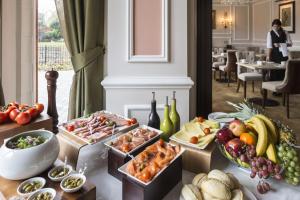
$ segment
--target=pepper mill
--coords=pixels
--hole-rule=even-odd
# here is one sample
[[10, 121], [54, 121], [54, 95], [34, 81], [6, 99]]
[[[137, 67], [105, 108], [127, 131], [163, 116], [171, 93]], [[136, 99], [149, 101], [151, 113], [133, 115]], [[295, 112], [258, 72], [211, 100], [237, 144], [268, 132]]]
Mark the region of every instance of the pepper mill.
[[53, 121], [53, 131], [54, 133], [58, 133], [58, 126], [57, 128], [58, 122], [58, 116], [56, 104], [56, 94], [57, 84], [56, 86], [57, 79], [59, 75], [57, 71], [53, 70], [53, 67], [52, 70], [46, 72], [45, 77], [47, 81], [48, 102], [47, 114], [52, 117]]

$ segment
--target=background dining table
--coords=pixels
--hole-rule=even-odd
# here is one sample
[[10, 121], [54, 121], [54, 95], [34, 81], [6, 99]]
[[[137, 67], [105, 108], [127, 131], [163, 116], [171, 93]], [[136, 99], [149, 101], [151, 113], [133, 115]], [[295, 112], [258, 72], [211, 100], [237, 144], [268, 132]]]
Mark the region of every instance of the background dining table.
[[[270, 71], [275, 70], [285, 70], [286, 66], [287, 65], [282, 65], [277, 63], [271, 62], [262, 62], [262, 64], [253, 63], [243, 62], [237, 62], [236, 64], [240, 66], [241, 67], [256, 71], [261, 71], [262, 75], [263, 82], [269, 81], [267, 76]], [[266, 99], [265, 105], [269, 107], [276, 106], [280, 105], [279, 104], [279, 102], [272, 99]], [[254, 103], [258, 105], [262, 105], [263, 99], [262, 97], [254, 97], [256, 98], [252, 98], [248, 99], [249, 101]]]

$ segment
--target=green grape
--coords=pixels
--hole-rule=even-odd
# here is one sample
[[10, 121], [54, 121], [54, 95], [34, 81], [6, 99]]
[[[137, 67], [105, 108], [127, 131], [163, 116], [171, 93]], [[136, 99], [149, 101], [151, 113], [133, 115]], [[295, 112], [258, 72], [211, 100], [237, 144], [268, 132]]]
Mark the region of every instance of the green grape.
[[282, 158], [283, 156], [284, 155], [280, 152], [278, 152], [278, 157]]
[[300, 172], [300, 166], [299, 165], [295, 167], [295, 171]]
[[292, 180], [291, 180], [288, 178], [285, 179], [285, 180], [288, 184], [292, 184], [293, 183]]
[[298, 177], [300, 177], [300, 172], [296, 172], [298, 171], [294, 172], [294, 175]]
[[295, 177], [293, 178], [293, 182], [299, 183], [299, 178]]
[[291, 159], [295, 156], [290, 152], [288, 152], [287, 155], [288, 158]]
[[293, 160], [293, 161], [297, 163], [298, 161], [298, 157], [294, 157]]
[[279, 152], [284, 151], [284, 150], [283, 146], [279, 146], [278, 150]]
[[297, 164], [293, 161], [292, 161], [288, 164], [292, 167], [295, 167], [296, 165]]
[[289, 172], [294, 172], [294, 168], [289, 166], [288, 169]]

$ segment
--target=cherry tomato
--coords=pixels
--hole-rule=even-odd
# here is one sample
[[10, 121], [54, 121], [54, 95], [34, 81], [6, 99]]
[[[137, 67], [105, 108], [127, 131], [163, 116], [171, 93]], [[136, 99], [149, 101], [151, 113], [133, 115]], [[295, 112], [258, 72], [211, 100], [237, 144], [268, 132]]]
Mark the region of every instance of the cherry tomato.
[[159, 139], [158, 143], [160, 146], [164, 146], [165, 143], [163, 139]]
[[207, 135], [209, 135], [211, 133], [209, 128], [205, 128], [204, 130], [204, 134]]
[[22, 125], [28, 124], [31, 120], [31, 116], [30, 115], [28, 112], [20, 112], [15, 119], [15, 122], [16, 120], [17, 124]]
[[197, 121], [201, 123], [205, 121], [205, 119], [201, 116], [199, 117], [197, 117]]
[[190, 138], [190, 143], [195, 144], [199, 143], [198, 142], [198, 137], [194, 136]]
[[16, 109], [11, 110], [9, 114], [10, 119], [13, 121], [15, 121], [16, 118], [19, 114], [20, 113], [19, 109], [15, 108]]
[[38, 112], [37, 108], [33, 107], [32, 107], [27, 110], [25, 112], [29, 113], [32, 119], [38, 116], [39, 113]]
[[104, 116], [100, 116], [99, 120], [102, 122], [106, 120], [107, 118]]
[[71, 125], [68, 125], [66, 129], [67, 129], [67, 131], [71, 132], [75, 130], [75, 126], [73, 124], [69, 124]]
[[130, 151], [130, 147], [128, 143], [124, 143], [126, 144], [123, 144], [121, 148], [122, 148], [122, 151], [127, 153], [128, 152]]
[[132, 125], [137, 123], [137, 119], [135, 118], [131, 118], [130, 121]]
[[0, 124], [1, 124], [7, 121], [9, 117], [8, 116], [5, 112], [0, 112]]
[[131, 120], [127, 120], [127, 125], [130, 126], [132, 125]]
[[36, 103], [34, 106], [38, 111], [39, 114], [43, 112], [44, 108], [44, 105], [40, 103]]
[[19, 103], [17, 102], [12, 102], [7, 105], [9, 106], [15, 106], [17, 109], [19, 107]]

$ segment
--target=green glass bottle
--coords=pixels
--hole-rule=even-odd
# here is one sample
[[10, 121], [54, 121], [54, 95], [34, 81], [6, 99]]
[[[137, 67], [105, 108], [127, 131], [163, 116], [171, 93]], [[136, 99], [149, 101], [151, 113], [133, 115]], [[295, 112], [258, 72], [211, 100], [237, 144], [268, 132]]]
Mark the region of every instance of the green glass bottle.
[[166, 102], [164, 110], [164, 118], [160, 125], [160, 130], [164, 132], [162, 133], [161, 138], [166, 141], [168, 141], [170, 136], [174, 133], [174, 129], [173, 124], [169, 116], [169, 110], [168, 99], [168, 95], [166, 98]]
[[176, 92], [174, 90], [173, 93], [173, 97], [171, 105], [170, 118], [173, 124], [174, 128], [174, 133], [178, 132], [180, 129], [180, 117], [176, 109], [176, 100], [175, 96]]

